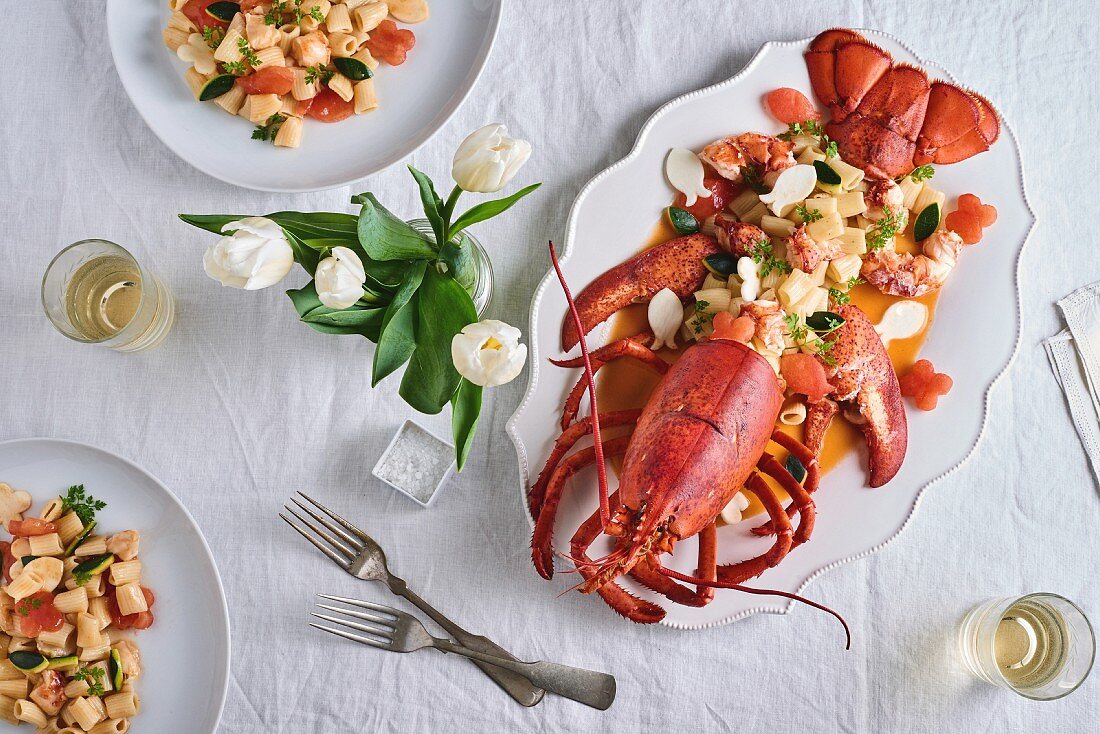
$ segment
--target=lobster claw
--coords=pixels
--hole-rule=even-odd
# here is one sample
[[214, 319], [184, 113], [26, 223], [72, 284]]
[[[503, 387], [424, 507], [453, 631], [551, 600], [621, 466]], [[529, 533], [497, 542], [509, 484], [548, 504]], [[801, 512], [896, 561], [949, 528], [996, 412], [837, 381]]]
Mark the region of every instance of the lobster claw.
[[[633, 303], [647, 302], [660, 290], [669, 287], [682, 301], [699, 289], [708, 273], [703, 262], [704, 258], [722, 250], [717, 241], [709, 235], [698, 233], [674, 239], [646, 250], [602, 274], [580, 292], [574, 300], [586, 333], [621, 309]], [[568, 352], [580, 341], [574, 321], [566, 317], [561, 336], [563, 350]]]
[[[833, 386], [835, 400], [851, 404], [859, 412], [860, 428], [865, 436], [869, 453], [870, 487], [879, 487], [890, 481], [900, 469], [907, 449], [907, 422], [899, 383], [888, 353], [873, 324], [861, 309], [853, 305], [844, 305], [836, 310], [846, 321], [835, 333], [836, 342], [830, 353], [836, 364], [826, 368], [829, 381]], [[829, 411], [829, 407], [823, 403], [822, 410]]]

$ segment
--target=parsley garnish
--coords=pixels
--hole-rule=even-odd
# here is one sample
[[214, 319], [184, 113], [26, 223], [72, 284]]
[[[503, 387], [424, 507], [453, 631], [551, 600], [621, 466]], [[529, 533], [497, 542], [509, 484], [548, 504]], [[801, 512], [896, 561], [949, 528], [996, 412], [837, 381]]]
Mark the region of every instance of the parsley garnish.
[[869, 249], [877, 251], [885, 247], [888, 242], [904, 227], [899, 215], [894, 213], [889, 207], [883, 207], [884, 215], [868, 234], [866, 242]]
[[235, 76], [244, 76], [247, 72], [247, 67], [243, 62], [237, 61], [235, 62], [226, 62], [222, 64], [224, 71]]
[[710, 307], [710, 303], [704, 300], [696, 301], [695, 308], [696, 314], [693, 328], [694, 334], [701, 334], [704, 328], [704, 326], [713, 322], [713, 314], [706, 313], [706, 309]]
[[850, 291], [856, 286], [865, 282], [860, 276], [855, 276], [849, 279], [842, 290], [834, 287], [829, 289], [829, 296], [837, 305], [845, 305], [850, 303], [851, 298]]
[[216, 50], [224, 38], [224, 32], [219, 28], [212, 26], [208, 26], [202, 30], [202, 36], [207, 45], [213, 50]]
[[25, 617], [29, 616], [30, 611], [39, 609], [43, 605], [43, 600], [40, 598], [26, 598], [21, 601], [15, 610], [20, 616]]
[[801, 122], [789, 123], [788, 131], [777, 136], [780, 139], [788, 141], [797, 136], [802, 135], [809, 135], [819, 137], [823, 135], [823, 130], [820, 124], [815, 120], [810, 119]]
[[102, 696], [105, 692], [105, 687], [99, 680], [105, 676], [106, 671], [101, 667], [91, 667], [83, 666], [72, 674], [72, 679], [87, 682], [89, 686], [88, 693], [89, 696]]
[[800, 204], [795, 207], [795, 211], [804, 223], [811, 223], [821, 220], [824, 216], [819, 209], [808, 210], [805, 205]]
[[334, 71], [323, 66], [315, 66], [307, 67], [304, 79], [306, 84], [311, 84], [319, 79], [323, 83], [327, 84], [334, 74]]
[[749, 251], [749, 255], [755, 263], [760, 264], [759, 273], [760, 277], [767, 277], [774, 270], [781, 273], [790, 273], [793, 267], [785, 260], [775, 257], [772, 244], [768, 238], [763, 239]]
[[87, 494], [83, 485], [74, 485], [69, 488], [67, 493], [63, 500], [63, 509], [73, 511], [80, 519], [85, 527], [94, 521], [96, 512], [107, 507], [105, 502], [96, 500], [93, 496]]
[[823, 135], [820, 142], [825, 146], [824, 151], [827, 159], [838, 157], [839, 153], [836, 141], [832, 140], [827, 136]]
[[246, 38], [242, 37], [237, 39], [237, 43], [238, 49], [244, 58], [250, 66], [255, 67], [260, 65], [261, 61], [250, 46]]
[[748, 187], [758, 194], [768, 193], [769, 189], [764, 183], [760, 172], [754, 166], [745, 166], [742, 173], [743, 179]]
[[817, 341], [818, 355], [824, 364], [831, 367], [836, 366], [838, 360], [830, 352], [836, 343], [836, 339], [826, 341], [819, 339]]
[[791, 313], [784, 317], [784, 322], [787, 328], [789, 336], [798, 344], [804, 343], [809, 332], [808, 328], [802, 324], [798, 313]]
[[933, 166], [928, 164], [917, 167], [910, 173], [910, 177], [914, 182], [918, 182], [932, 178], [935, 172]]
[[265, 14], [264, 18], [265, 24], [280, 27], [283, 23], [282, 16], [285, 11], [286, 0], [273, 0], [271, 9]]
[[311, 6], [308, 11], [303, 11], [301, 7], [302, 0], [294, 0], [294, 10], [295, 22], [300, 24], [303, 18], [308, 15], [319, 23], [324, 22], [325, 17], [319, 6]]
[[281, 126], [287, 118], [284, 115], [276, 113], [267, 118], [266, 123], [256, 127], [252, 133], [251, 138], [255, 140], [259, 140], [263, 141], [274, 140]]

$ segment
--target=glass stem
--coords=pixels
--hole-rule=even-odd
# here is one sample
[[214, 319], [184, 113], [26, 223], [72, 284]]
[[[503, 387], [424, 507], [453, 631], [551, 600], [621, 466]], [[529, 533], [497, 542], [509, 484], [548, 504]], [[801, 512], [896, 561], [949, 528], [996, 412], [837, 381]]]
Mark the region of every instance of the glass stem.
[[454, 209], [463, 190], [457, 184], [453, 189], [445, 203], [444, 203], [442, 215], [443, 221], [443, 242], [439, 243], [440, 248], [449, 241], [451, 236], [450, 228], [452, 223], [451, 220]]

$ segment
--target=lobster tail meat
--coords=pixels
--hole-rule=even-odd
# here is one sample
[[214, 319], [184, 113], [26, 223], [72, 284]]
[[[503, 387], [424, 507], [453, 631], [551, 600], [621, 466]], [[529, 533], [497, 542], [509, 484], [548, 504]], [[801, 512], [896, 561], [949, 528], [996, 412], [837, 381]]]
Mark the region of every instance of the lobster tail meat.
[[830, 353], [837, 363], [828, 369], [828, 377], [835, 390], [835, 400], [852, 403], [863, 418], [861, 429], [865, 436], [869, 452], [870, 486], [879, 487], [890, 481], [900, 469], [907, 449], [907, 422], [899, 383], [888, 353], [873, 324], [859, 307], [845, 304], [836, 310], [846, 321], [835, 333], [836, 343]]
[[814, 95], [830, 109], [832, 120], [825, 129], [838, 144], [845, 160], [877, 177], [895, 177], [907, 174], [915, 167], [929, 163], [946, 164], [963, 160], [988, 149], [999, 136], [1000, 123], [993, 107], [983, 97], [949, 83], [938, 81], [930, 85], [924, 71], [905, 64], [893, 64], [890, 54], [853, 31], [845, 29], [831, 29], [819, 34], [811, 43], [805, 57]]
[[929, 163], [946, 164], [960, 161], [988, 149], [999, 135], [999, 120], [991, 105], [983, 98], [969, 91], [948, 83], [936, 81], [931, 87], [928, 103], [928, 124], [921, 130], [914, 158], [914, 165], [924, 165]]
[[[700, 288], [708, 272], [703, 263], [704, 258], [721, 250], [716, 239], [707, 235], [698, 233], [674, 239], [649, 249], [604, 273], [582, 290], [576, 297], [576, 306], [586, 333], [621, 309], [633, 303], [647, 302], [660, 290], [669, 287], [682, 301]], [[579, 343], [578, 331], [572, 319], [567, 318], [563, 324], [561, 337], [563, 350], [569, 351]]]

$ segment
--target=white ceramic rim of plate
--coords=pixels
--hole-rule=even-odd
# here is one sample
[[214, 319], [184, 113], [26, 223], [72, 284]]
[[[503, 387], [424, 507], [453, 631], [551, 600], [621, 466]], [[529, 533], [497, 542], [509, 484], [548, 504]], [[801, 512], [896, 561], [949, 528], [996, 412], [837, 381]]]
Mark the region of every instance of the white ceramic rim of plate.
[[214, 725], [211, 734], [215, 733], [221, 721], [227, 699], [232, 667], [232, 628], [224, 586], [214, 556], [198, 524], [186, 507], [166, 485], [150, 472], [134, 462], [111, 451], [95, 445], [75, 440], [50, 437], [31, 437], [0, 441], [0, 450], [10, 446], [33, 443], [52, 443], [88, 449], [100, 453], [133, 469], [146, 477], [154, 484], [161, 489], [166, 497], [177, 506], [190, 523], [198, 538], [212, 570], [219, 594], [220, 608], [226, 636], [224, 659], [225, 680], [221, 688]]
[[[181, 160], [207, 175], [223, 182], [249, 190], [277, 193], [310, 193], [330, 190], [351, 185], [389, 168], [415, 153], [433, 138], [453, 117], [463, 105], [479, 82], [498, 39], [504, 4], [502, 0], [491, 3], [493, 12], [489, 40], [476, 60], [477, 71], [460, 97], [453, 101], [438, 124], [408, 146], [393, 153], [375, 165], [350, 178], [327, 183], [319, 187], [275, 186], [257, 185], [240, 180], [233, 176], [215, 172], [207, 167], [184, 156], [173, 142], [162, 135], [146, 114], [142, 106], [138, 104], [124, 74], [119, 72], [119, 64], [116, 51], [117, 45], [111, 31], [111, 24], [107, 23], [108, 43], [116, 73], [133, 107], [153, 134]], [[105, 13], [110, 13], [112, 6], [119, 0], [108, 0]]]
[[[1020, 282], [1022, 257], [1038, 220], [1026, 191], [1026, 180], [1018, 140], [1011, 126], [1001, 115], [1002, 143], [1007, 135], [1017, 153], [1020, 193], [1030, 218], [1030, 223], [1016, 257], [1014, 276], [1016, 293], [1015, 336], [1012, 352], [986, 390], [982, 402], [981, 428], [970, 449], [960, 461], [926, 483], [918, 490], [907, 516], [896, 532], [885, 540], [863, 551], [826, 564], [809, 575], [797, 588], [796, 593], [801, 594], [812, 581], [823, 574], [846, 563], [869, 556], [896, 540], [909, 525], [927, 490], [955, 472], [969, 460], [979, 445], [987, 427], [991, 392], [1008, 371], [1018, 354], [1021, 340], [1022, 310]], [[681, 95], [658, 108], [643, 125], [634, 145], [626, 156], [594, 176], [581, 190], [570, 209], [564, 246], [560, 255], [561, 264], [567, 263], [572, 254], [576, 232], [576, 214], [588, 194], [604, 177], [637, 156], [644, 146], [650, 129], [667, 111], [693, 99], [735, 84], [752, 71], [770, 47], [807, 46], [813, 37], [789, 41], [770, 41], [763, 44], [743, 68], [727, 80]], [[520, 480], [521, 503], [530, 525], [534, 524], [528, 508], [526, 493], [530, 475], [530, 464], [522, 438], [518, 433], [517, 420], [532, 398], [537, 388], [540, 364], [536, 341], [533, 337], [538, 317], [538, 305], [547, 287], [558, 282], [552, 267], [541, 281], [533, 296], [529, 323], [530, 375], [527, 389], [521, 402], [506, 425], [506, 430], [517, 452]], [[699, 630], [722, 626], [758, 613], [787, 614], [795, 603], [792, 599], [783, 603], [757, 605], [725, 618], [695, 625], [662, 620], [661, 624], [680, 630]], [[956, 77], [938, 64], [928, 62], [905, 43], [892, 34], [872, 29], [852, 29], [866, 36], [886, 38], [900, 46], [917, 59], [923, 68], [935, 71], [957, 85]]]

